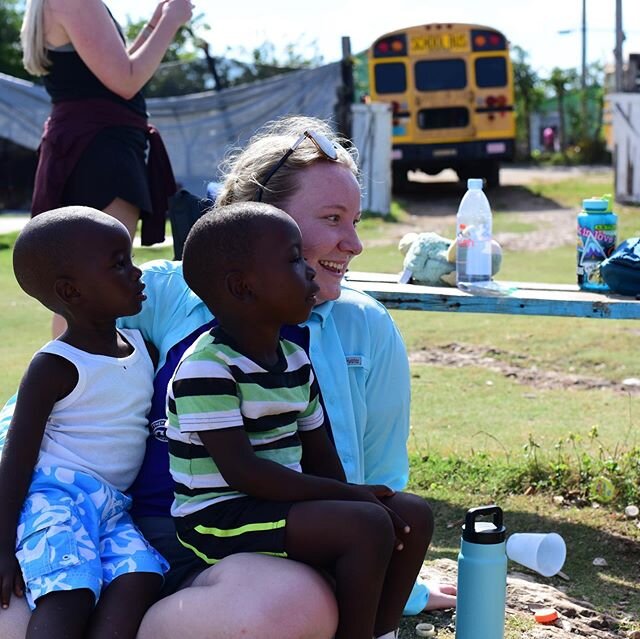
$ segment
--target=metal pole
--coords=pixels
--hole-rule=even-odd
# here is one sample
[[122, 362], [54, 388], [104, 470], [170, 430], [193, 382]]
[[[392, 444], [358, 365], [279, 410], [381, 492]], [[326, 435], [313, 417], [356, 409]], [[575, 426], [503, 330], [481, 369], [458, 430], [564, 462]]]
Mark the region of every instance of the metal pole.
[[587, 87], [586, 54], [586, 36], [587, 30], [586, 7], [586, 0], [582, 0], [582, 42], [581, 91], [581, 136], [583, 140], [586, 138], [587, 126]]
[[622, 48], [624, 37], [622, 25], [622, 0], [616, 0], [616, 37], [614, 53], [615, 63], [615, 91], [619, 92], [623, 91], [623, 57]]

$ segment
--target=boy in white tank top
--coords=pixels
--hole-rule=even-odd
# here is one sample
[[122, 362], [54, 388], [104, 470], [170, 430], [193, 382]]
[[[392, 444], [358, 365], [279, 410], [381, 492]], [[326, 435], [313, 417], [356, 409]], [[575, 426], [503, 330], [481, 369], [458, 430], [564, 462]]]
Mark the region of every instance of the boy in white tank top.
[[67, 320], [68, 330], [36, 352], [21, 382], [16, 407], [0, 462], [0, 586], [4, 608], [11, 593], [25, 594], [32, 611], [26, 639], [88, 636], [134, 638], [144, 613], [158, 593], [168, 564], [145, 540], [129, 518], [130, 498], [123, 493], [132, 483], [142, 462], [147, 434], [146, 414], [151, 406], [154, 363], [138, 330], [116, 330], [116, 318], [139, 313], [144, 297], [140, 270], [131, 262], [131, 241], [128, 231], [116, 218], [87, 207], [66, 207], [44, 213], [30, 220], [16, 241], [13, 258], [15, 276], [24, 291]]

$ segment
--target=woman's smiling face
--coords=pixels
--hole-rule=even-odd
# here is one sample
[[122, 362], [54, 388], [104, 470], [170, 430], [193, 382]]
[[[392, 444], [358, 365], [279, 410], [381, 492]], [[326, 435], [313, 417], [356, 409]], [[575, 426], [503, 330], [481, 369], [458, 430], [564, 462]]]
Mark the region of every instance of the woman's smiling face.
[[355, 228], [360, 218], [360, 188], [357, 180], [349, 168], [338, 162], [322, 161], [300, 170], [298, 177], [298, 191], [281, 206], [297, 223], [302, 233], [304, 258], [316, 272], [315, 282], [320, 286], [317, 296], [318, 303], [337, 299], [340, 295], [340, 284], [351, 259], [363, 250]]

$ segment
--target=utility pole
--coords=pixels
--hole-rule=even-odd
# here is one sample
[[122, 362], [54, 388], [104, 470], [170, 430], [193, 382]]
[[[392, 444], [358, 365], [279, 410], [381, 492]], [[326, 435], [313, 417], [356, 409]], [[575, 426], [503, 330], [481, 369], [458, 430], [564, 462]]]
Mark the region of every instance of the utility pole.
[[582, 0], [582, 41], [581, 92], [581, 137], [585, 142], [587, 129], [587, 92], [586, 49], [587, 20], [586, 17], [586, 0]]
[[623, 89], [623, 58], [622, 47], [624, 39], [624, 35], [622, 25], [622, 0], [616, 0], [616, 36], [614, 53], [615, 65], [615, 91], [620, 93]]
[[342, 81], [341, 85], [338, 89], [338, 98], [336, 108], [336, 118], [339, 132], [344, 138], [351, 139], [352, 134], [351, 107], [354, 97], [353, 59], [351, 53], [351, 45], [349, 36], [342, 36], [342, 43], [341, 77]]

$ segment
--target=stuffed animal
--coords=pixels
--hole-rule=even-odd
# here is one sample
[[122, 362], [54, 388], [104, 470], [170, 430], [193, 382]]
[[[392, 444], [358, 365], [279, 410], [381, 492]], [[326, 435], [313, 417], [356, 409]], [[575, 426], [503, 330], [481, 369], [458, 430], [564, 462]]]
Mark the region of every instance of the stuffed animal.
[[[411, 281], [417, 284], [433, 286], [456, 286], [456, 242], [432, 232], [409, 233], [402, 237], [398, 246], [400, 252], [404, 254], [403, 266], [406, 274], [410, 273]], [[493, 239], [492, 244], [492, 276], [498, 272], [502, 261], [502, 251], [499, 244]]]

